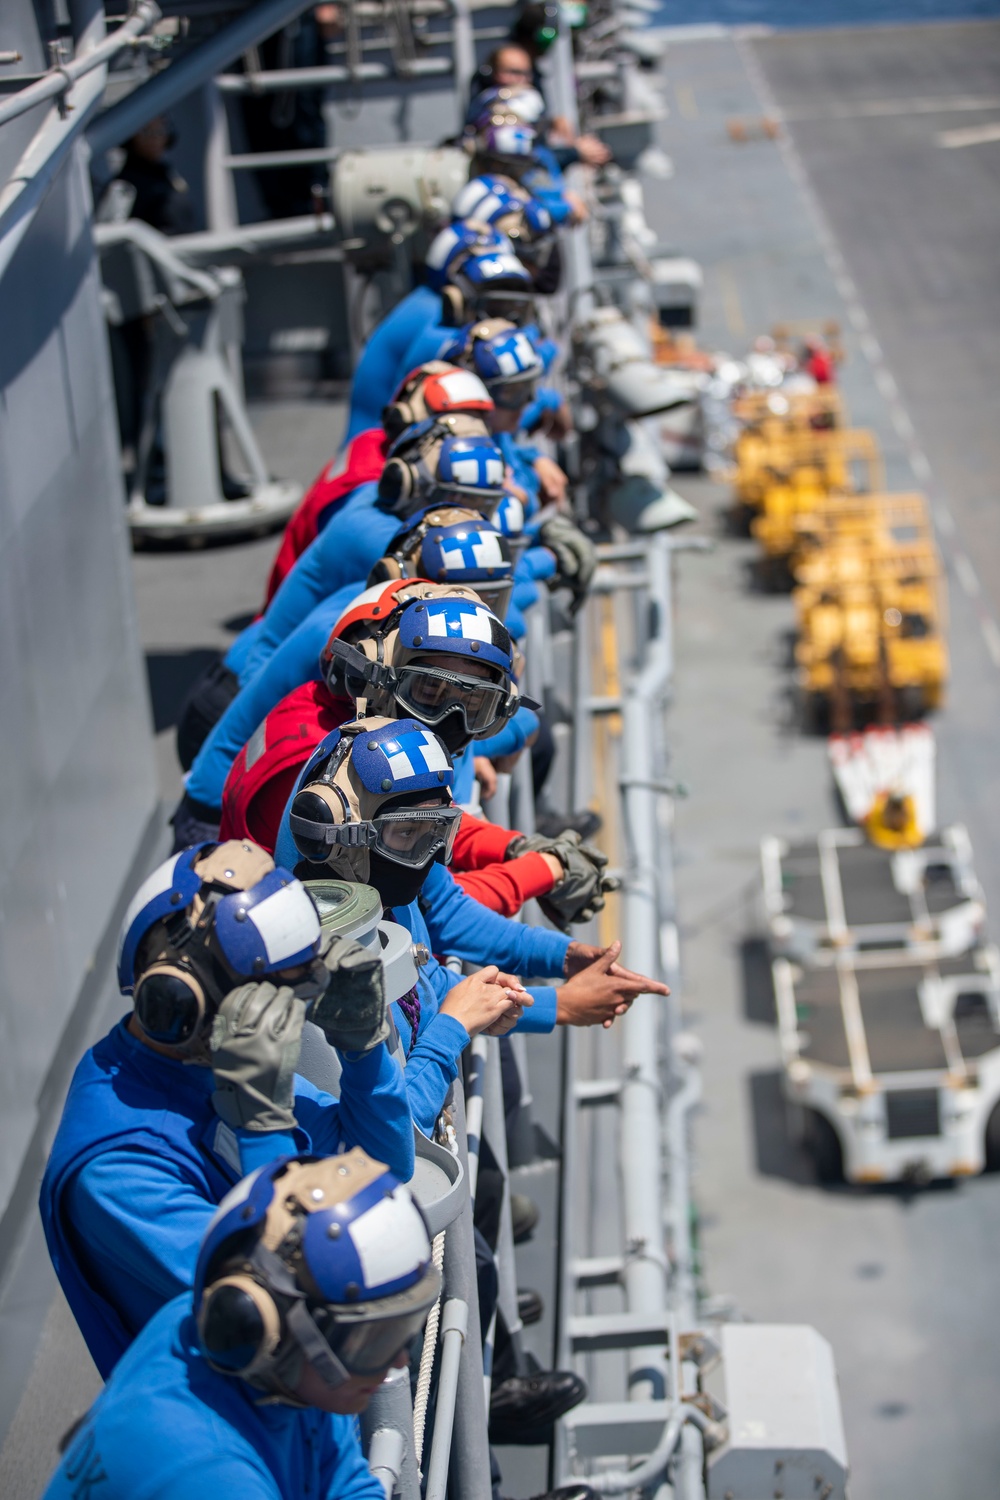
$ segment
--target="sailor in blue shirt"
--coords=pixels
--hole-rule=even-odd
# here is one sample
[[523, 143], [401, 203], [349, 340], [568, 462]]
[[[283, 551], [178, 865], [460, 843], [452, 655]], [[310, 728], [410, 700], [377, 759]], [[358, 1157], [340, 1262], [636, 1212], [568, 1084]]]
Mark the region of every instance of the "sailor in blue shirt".
[[[239, 1182], [204, 1229], [193, 1286], [160, 1309], [124, 1356], [75, 1435], [45, 1493], [46, 1500], [344, 1500], [383, 1500], [383, 1485], [367, 1469], [356, 1418], [391, 1371], [403, 1371], [441, 1285], [426, 1226], [409, 1193], [382, 1164], [355, 1150], [329, 1159], [285, 1156]], [[278, 1250], [265, 1250], [265, 1234]]]
[[[404, 1076], [414, 1123], [429, 1136], [458, 1070], [458, 1059], [472, 1037], [482, 1030], [499, 1036], [545, 1005], [545, 992], [526, 992], [513, 975], [531, 945], [551, 965], [569, 942], [551, 931], [539, 939], [518, 939], [517, 934], [540, 930], [519, 927], [462, 895], [435, 858], [450, 851], [461, 812], [450, 800], [453, 774], [448, 752], [436, 735], [412, 719], [391, 720], [373, 716], [347, 724], [328, 735], [303, 769], [283, 819], [278, 845], [305, 875], [324, 876], [332, 872], [340, 878], [370, 884], [378, 891], [387, 912], [433, 952], [416, 899], [431, 870], [438, 869], [468, 908], [465, 916], [490, 920], [505, 937], [513, 930], [502, 954], [484, 956], [481, 972], [463, 979], [430, 957], [420, 971], [416, 993], [391, 1007], [406, 1060]], [[540, 1022], [547, 1031], [555, 1023], [555, 993], [549, 992], [548, 1015]]]
[[[458, 1057], [476, 1032], [549, 1031], [557, 1024], [610, 1025], [640, 992], [667, 993], [665, 986], [618, 966], [619, 944], [603, 950], [576, 942], [553, 930], [511, 922], [464, 894], [445, 868], [461, 812], [451, 801], [452, 772], [446, 749], [435, 735], [413, 720], [370, 717], [343, 726], [326, 737], [301, 772], [283, 817], [275, 857], [290, 863], [302, 879], [332, 872], [342, 879], [365, 882], [378, 891], [386, 911], [432, 954], [421, 970], [415, 994], [392, 1008], [407, 1060], [404, 1073], [415, 1124], [429, 1134], [458, 1068]], [[434, 958], [435, 953], [489, 966], [464, 980]], [[524, 990], [513, 974], [557, 976], [567, 982]], [[510, 1008], [502, 1006], [503, 989], [509, 993]]]
[[316, 908], [302, 886], [253, 844], [235, 841], [189, 849], [160, 866], [140, 888], [123, 922], [118, 981], [134, 998], [134, 1012], [86, 1054], [76, 1070], [41, 1188], [41, 1214], [53, 1265], [99, 1371], [106, 1375], [150, 1316], [191, 1282], [199, 1240], [216, 1205], [241, 1175], [277, 1150], [337, 1150], [359, 1143], [388, 1161], [403, 1180], [413, 1174], [413, 1138], [407, 1096], [399, 1067], [384, 1045], [390, 1031], [383, 1007], [358, 1030], [327, 1032], [344, 1061], [339, 1102], [294, 1074], [306, 1011], [337, 985], [336, 971], [367, 950], [315, 958], [322, 942]]
[[[512, 581], [508, 543], [496, 527], [475, 511], [457, 507], [429, 507], [401, 528], [367, 577], [346, 585], [319, 603], [262, 664], [256, 674], [245, 683], [208, 736], [193, 763], [186, 782], [186, 797], [204, 810], [216, 809], [216, 825], [226, 779], [236, 757], [272, 709], [295, 688], [323, 676], [321, 657], [345, 610], [368, 589], [398, 577], [427, 578], [441, 585], [455, 582], [474, 590], [504, 618], [508, 612]], [[531, 565], [523, 557], [518, 561], [529, 589]], [[515, 636], [524, 633], [523, 619], [515, 608], [516, 627], [509, 632]], [[185, 830], [183, 821], [177, 831], [182, 840]]]
[[345, 443], [362, 431], [381, 424], [383, 411], [407, 374], [426, 362], [444, 357], [443, 351], [454, 344], [460, 328], [477, 317], [505, 317], [519, 323], [530, 318], [533, 306], [533, 280], [505, 235], [460, 224], [441, 231], [429, 248], [426, 265], [427, 283], [412, 290], [373, 331], [362, 353], [353, 378]]

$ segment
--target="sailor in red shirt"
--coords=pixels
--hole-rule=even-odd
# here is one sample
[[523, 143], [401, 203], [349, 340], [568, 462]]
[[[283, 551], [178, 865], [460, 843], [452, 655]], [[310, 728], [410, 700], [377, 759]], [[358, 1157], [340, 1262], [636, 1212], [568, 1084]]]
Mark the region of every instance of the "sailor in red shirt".
[[[412, 716], [434, 728], [454, 755], [473, 738], [493, 734], [517, 708], [518, 694], [509, 674], [447, 651], [447, 641], [423, 640], [418, 651], [401, 645], [399, 626], [404, 612], [425, 599], [443, 597], [478, 598], [471, 589], [399, 578], [367, 590], [356, 599], [335, 626], [322, 659], [323, 681], [310, 681], [286, 696], [267, 716], [235, 760], [224, 789], [220, 838], [247, 837], [273, 852], [281, 816], [302, 765], [327, 733], [357, 715]], [[451, 869], [467, 893], [494, 911], [511, 917], [528, 899], [538, 898], [543, 910], [559, 927], [587, 919], [604, 904], [604, 894], [613, 884], [604, 873], [607, 857], [569, 832], [556, 839], [526, 836], [465, 814], [457, 834]], [[500, 621], [481, 606], [495, 642], [507, 635]]]

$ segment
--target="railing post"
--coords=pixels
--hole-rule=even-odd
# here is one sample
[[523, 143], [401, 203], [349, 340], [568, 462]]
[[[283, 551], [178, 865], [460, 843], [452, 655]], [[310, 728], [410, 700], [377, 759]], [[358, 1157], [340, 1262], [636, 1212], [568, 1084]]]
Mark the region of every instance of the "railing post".
[[[446, 1302], [457, 1298], [468, 1307], [468, 1323], [458, 1363], [458, 1375], [450, 1456], [454, 1493], [464, 1500], [492, 1500], [491, 1474], [485, 1402], [483, 1396], [483, 1366], [473, 1224], [472, 1200], [470, 1196], [461, 1213], [448, 1228], [445, 1244], [444, 1276]], [[461, 1088], [453, 1085], [449, 1099], [463, 1169], [468, 1171], [464, 1098]]]

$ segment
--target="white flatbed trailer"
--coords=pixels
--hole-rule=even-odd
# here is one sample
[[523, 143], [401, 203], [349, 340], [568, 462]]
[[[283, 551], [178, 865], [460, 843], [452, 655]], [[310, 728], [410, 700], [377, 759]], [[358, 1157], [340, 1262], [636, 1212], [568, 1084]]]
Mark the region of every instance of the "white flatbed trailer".
[[890, 949], [926, 959], [963, 953], [979, 940], [985, 919], [984, 897], [973, 867], [972, 845], [965, 827], [957, 824], [945, 828], [915, 849], [886, 850], [872, 845], [859, 828], [833, 828], [795, 843], [771, 836], [762, 840], [761, 857], [766, 918], [773, 952], [813, 966], [833, 963], [840, 953]]
[[784, 1075], [784, 1088], [796, 1129], [813, 1153], [820, 1178], [861, 1183], [928, 1180], [975, 1174], [1000, 1156], [1000, 959], [993, 945], [980, 945], [963, 954], [920, 960], [898, 950], [840, 955], [831, 964], [805, 969], [778, 955], [772, 965]]

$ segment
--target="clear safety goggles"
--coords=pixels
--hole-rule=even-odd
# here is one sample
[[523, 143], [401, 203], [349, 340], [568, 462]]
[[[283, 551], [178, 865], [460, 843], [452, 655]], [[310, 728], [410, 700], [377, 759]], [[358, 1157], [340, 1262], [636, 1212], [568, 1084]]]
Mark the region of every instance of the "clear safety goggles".
[[324, 1305], [310, 1309], [313, 1321], [333, 1353], [350, 1374], [361, 1376], [378, 1375], [390, 1367], [401, 1353], [411, 1347], [424, 1328], [428, 1313], [438, 1294], [440, 1279], [437, 1271], [429, 1271], [419, 1284], [409, 1292], [385, 1299], [376, 1304]]
[[535, 320], [535, 297], [532, 291], [518, 291], [503, 289], [490, 290], [484, 287], [475, 289], [473, 294], [477, 316], [481, 318], [503, 318], [520, 327]]
[[499, 580], [471, 581], [467, 586], [475, 591], [482, 601], [501, 621], [505, 620], [513, 589], [513, 579], [509, 577]]
[[496, 408], [509, 411], [521, 410], [534, 400], [537, 376], [532, 374], [513, 381], [498, 381], [490, 386], [490, 393]]
[[441, 853], [446, 863], [450, 859], [462, 812], [461, 808], [449, 804], [423, 808], [405, 808], [380, 812], [374, 819], [331, 826], [291, 813], [291, 829], [294, 836], [320, 845], [372, 849], [394, 863], [420, 869]]
[[[510, 687], [436, 667], [413, 665], [397, 669], [395, 692], [397, 702], [415, 718], [432, 728], [450, 713], [459, 712], [468, 735], [479, 736], [506, 722], [516, 709], [518, 698]], [[510, 584], [505, 582], [509, 594]]]

